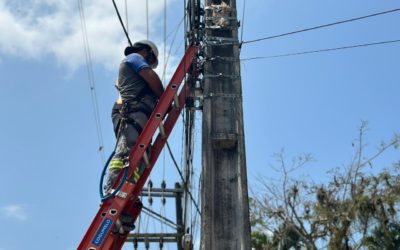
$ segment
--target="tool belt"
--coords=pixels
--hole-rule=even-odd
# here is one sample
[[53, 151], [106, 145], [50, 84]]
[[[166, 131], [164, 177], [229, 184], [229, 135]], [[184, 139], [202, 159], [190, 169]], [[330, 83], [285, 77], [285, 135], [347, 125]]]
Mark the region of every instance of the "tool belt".
[[119, 111], [122, 118], [124, 120], [129, 124], [135, 127], [135, 128], [139, 134], [141, 133], [143, 129], [138, 122], [133, 119], [130, 114], [138, 112], [144, 113], [147, 117], [148, 118], [150, 117], [155, 105], [154, 103], [151, 107], [144, 99], [147, 98], [145, 97], [156, 100], [156, 98], [152, 95], [150, 95], [146, 93], [137, 97], [136, 100], [130, 101], [129, 102], [123, 101]]
[[123, 102], [120, 109], [120, 113], [123, 118], [128, 118], [129, 114], [137, 112], [141, 112], [145, 114], [149, 118], [153, 110], [152, 108], [145, 103], [141, 101], [132, 101], [130, 102]]

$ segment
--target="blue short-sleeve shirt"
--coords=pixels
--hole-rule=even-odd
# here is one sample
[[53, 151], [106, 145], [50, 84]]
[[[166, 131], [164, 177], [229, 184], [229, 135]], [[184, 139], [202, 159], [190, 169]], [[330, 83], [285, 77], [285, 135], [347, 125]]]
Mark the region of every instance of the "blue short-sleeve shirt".
[[124, 60], [124, 63], [128, 65], [136, 74], [139, 74], [140, 71], [147, 68], [150, 68], [149, 64], [146, 61], [141, 55], [136, 53], [131, 53], [133, 54], [129, 54]]
[[149, 68], [151, 68], [144, 58], [140, 54], [132, 53], [125, 57], [120, 64], [117, 88], [123, 101], [129, 102], [136, 100], [139, 96], [143, 96], [143, 94], [153, 94], [147, 83], [140, 75], [140, 71]]

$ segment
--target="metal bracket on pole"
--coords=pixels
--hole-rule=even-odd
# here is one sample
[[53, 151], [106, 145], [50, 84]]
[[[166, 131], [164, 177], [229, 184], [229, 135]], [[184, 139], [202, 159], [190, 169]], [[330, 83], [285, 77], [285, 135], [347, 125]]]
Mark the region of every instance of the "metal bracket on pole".
[[[221, 17], [216, 17], [217, 16], [213, 17], [206, 17], [205, 20], [208, 21], [212, 21], [221, 19]], [[234, 17], [223, 17], [224, 19], [229, 20], [238, 20]]]
[[204, 43], [207, 45], [221, 46], [224, 45], [239, 45], [239, 43], [237, 40], [237, 39], [226, 37], [208, 37], [204, 39]]
[[232, 93], [233, 94], [223, 93], [212, 93], [212, 92], [208, 94], [203, 97], [204, 99], [209, 98], [216, 97], [233, 98], [240, 98], [241, 100], [242, 96], [240, 94]]
[[225, 57], [219, 56], [215, 56], [213, 57], [205, 57], [204, 60], [207, 61], [221, 61], [232, 62], [236, 62], [240, 61], [240, 59], [236, 59], [233, 57]]
[[207, 74], [209, 75], [203, 75], [203, 79], [208, 78], [227, 78], [236, 79], [241, 77], [238, 75], [226, 75], [222, 73], [219, 73], [215, 75]]
[[215, 30], [219, 29], [217, 30], [236, 30], [238, 27], [238, 25], [223, 26], [215, 25], [208, 25], [204, 27], [206, 28], [205, 29]]

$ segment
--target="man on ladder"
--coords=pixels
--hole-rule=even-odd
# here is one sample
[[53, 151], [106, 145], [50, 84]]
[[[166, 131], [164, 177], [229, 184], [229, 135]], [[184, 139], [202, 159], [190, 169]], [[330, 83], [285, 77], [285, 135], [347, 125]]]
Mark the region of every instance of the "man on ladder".
[[[116, 87], [119, 93], [119, 97], [112, 110], [112, 121], [117, 139], [115, 151], [114, 155], [108, 167], [108, 177], [104, 189], [104, 194], [110, 194], [116, 180], [122, 169], [129, 167], [129, 155], [138, 138], [149, 118], [164, 90], [160, 79], [153, 69], [157, 68], [158, 62], [158, 50], [154, 43], [147, 40], [137, 42], [132, 46], [127, 47], [124, 52], [125, 56], [120, 65], [118, 79], [116, 83]], [[133, 229], [133, 220], [130, 215], [126, 215], [122, 218], [125, 230], [129, 231]], [[140, 164], [136, 169], [135, 173], [129, 181], [136, 182], [139, 178], [144, 169], [144, 164]]]
[[[110, 168], [108, 181], [104, 188], [109, 194], [105, 196], [101, 191], [102, 203], [78, 247], [79, 250], [121, 249], [127, 238], [130, 228], [124, 229], [125, 225], [133, 227], [133, 223], [140, 214], [142, 206], [138, 197], [166, 142], [184, 107], [188, 93], [188, 88], [185, 79], [198, 55], [199, 47], [192, 45], [186, 51], [164, 92], [159, 78], [151, 68], [157, 65], [157, 50], [153, 43], [146, 41], [141, 41], [126, 49], [126, 57], [122, 63], [117, 86], [122, 100], [114, 108], [114, 120], [117, 136], [116, 154], [112, 154], [107, 164]], [[134, 173], [142, 160], [147, 166], [140, 169], [138, 173], [139, 179], [136, 179]], [[130, 63], [136, 59], [131, 57], [137, 57], [140, 63]], [[150, 158], [146, 150], [152, 146]], [[117, 160], [122, 160], [122, 169], [116, 166], [120, 166]], [[114, 172], [121, 173], [116, 178], [112, 176]], [[151, 145], [152, 137], [157, 135], [152, 145]], [[132, 137], [131, 131], [128, 126], [135, 131]], [[140, 119], [147, 120], [146, 126]], [[125, 216], [130, 217], [129, 221], [125, 220]], [[148, 112], [152, 112], [149, 118], [147, 116]], [[129, 157], [129, 161], [125, 164], [127, 157]], [[131, 152], [125, 148], [132, 148]]]

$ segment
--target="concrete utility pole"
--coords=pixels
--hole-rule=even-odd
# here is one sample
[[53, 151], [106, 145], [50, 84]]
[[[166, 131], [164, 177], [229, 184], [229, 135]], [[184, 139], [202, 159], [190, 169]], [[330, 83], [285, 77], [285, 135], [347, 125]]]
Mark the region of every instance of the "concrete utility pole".
[[242, 98], [239, 54], [238, 27], [236, 4], [236, 0], [205, 0], [205, 57], [203, 91], [202, 158], [202, 204], [201, 249], [206, 250], [233, 250], [237, 249], [246, 250], [251, 249], [248, 196], [244, 136]]

